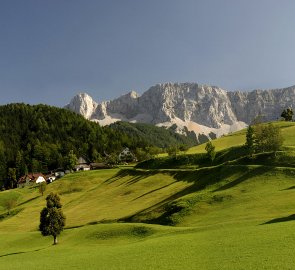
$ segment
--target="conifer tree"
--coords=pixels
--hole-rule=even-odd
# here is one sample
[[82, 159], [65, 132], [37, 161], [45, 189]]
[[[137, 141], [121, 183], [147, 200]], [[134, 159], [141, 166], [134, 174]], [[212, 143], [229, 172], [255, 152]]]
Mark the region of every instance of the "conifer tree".
[[255, 140], [254, 135], [255, 131], [253, 127], [251, 126], [253, 125], [249, 125], [249, 127], [247, 129], [246, 137], [246, 141], [245, 145], [247, 149], [249, 156], [252, 156], [254, 152], [255, 144], [254, 146]]

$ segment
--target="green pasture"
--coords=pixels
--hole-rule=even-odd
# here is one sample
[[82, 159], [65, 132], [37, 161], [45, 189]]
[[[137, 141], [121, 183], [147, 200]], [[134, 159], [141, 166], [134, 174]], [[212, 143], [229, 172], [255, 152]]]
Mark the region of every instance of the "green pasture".
[[[245, 129], [243, 130], [226, 135], [214, 140], [212, 140], [213, 145], [216, 147], [216, 151], [218, 151], [235, 146], [243, 145], [245, 142], [246, 131]], [[274, 125], [280, 127], [282, 131], [282, 134], [284, 138], [284, 146], [289, 147], [295, 147], [295, 122], [290, 122], [281, 121], [277, 122], [273, 122]], [[187, 151], [187, 154], [189, 154], [204, 153], [206, 144], [202, 144], [191, 148]]]
[[[43, 197], [39, 193], [37, 187], [29, 187], [0, 192], [0, 269], [164, 269], [295, 269], [295, 170], [285, 158], [286, 164], [275, 165], [270, 162], [264, 162], [260, 164], [249, 164], [236, 162], [195, 169], [171, 169], [138, 170], [131, 167], [75, 173], [66, 176], [49, 185]], [[53, 247], [53, 237], [42, 237], [38, 229], [40, 211], [45, 205], [45, 197], [50, 191], [59, 192], [63, 205], [63, 210], [66, 217], [66, 228], [58, 238], [59, 244]], [[212, 141], [218, 150], [243, 144], [245, 139], [245, 130]], [[295, 145], [295, 123], [278, 122], [285, 139], [284, 144], [290, 156]], [[17, 198], [17, 205], [11, 215], [6, 216], [5, 201], [11, 198]], [[201, 152], [202, 146], [189, 150], [193, 153]]]

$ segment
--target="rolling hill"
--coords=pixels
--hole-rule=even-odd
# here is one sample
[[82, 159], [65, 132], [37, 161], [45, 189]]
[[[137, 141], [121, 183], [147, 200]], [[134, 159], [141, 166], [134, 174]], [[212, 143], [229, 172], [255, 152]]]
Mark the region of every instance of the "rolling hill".
[[[261, 156], [257, 160], [259, 164], [243, 162], [232, 155], [222, 156], [231, 158], [228, 162], [195, 168], [190, 167], [158, 169], [134, 169], [130, 167], [77, 173], [69, 175], [49, 185], [45, 195], [52, 191], [58, 192], [61, 196], [64, 212], [67, 218], [65, 231], [61, 234], [59, 245], [53, 247], [51, 237], [43, 237], [37, 230], [39, 222], [39, 214], [45, 203], [45, 198], [39, 194], [37, 188], [26, 188], [0, 192], [0, 260], [5, 269], [141, 269], [292, 269], [294, 262], [293, 251], [295, 247], [294, 225], [295, 219], [295, 169], [289, 160], [293, 160], [295, 141], [294, 133], [295, 123], [277, 122], [285, 138], [283, 152], [289, 157], [277, 165], [269, 161], [263, 163]], [[212, 141], [221, 155], [243, 144], [245, 140], [245, 130]], [[12, 197], [18, 198], [18, 205], [10, 216], [6, 216], [5, 201]], [[189, 150], [192, 156], [203, 152], [205, 148], [201, 145]]]

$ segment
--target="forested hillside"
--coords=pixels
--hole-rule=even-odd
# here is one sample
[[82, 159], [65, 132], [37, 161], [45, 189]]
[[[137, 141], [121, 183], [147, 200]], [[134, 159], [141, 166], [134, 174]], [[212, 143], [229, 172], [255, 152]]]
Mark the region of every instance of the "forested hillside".
[[118, 131], [122, 132], [127, 135], [136, 140], [144, 140], [148, 144], [152, 143], [155, 146], [162, 148], [166, 148], [172, 146], [178, 145], [178, 146], [182, 145], [193, 146], [197, 144], [197, 140], [196, 136], [194, 132], [186, 132], [187, 136], [181, 135], [177, 133], [171, 129], [167, 129], [163, 127], [158, 127], [150, 124], [140, 123], [119, 122], [115, 122], [108, 127]]
[[[128, 141], [124, 141], [124, 136], [109, 129], [103, 129], [97, 124], [86, 120], [81, 116], [63, 109], [42, 105], [33, 106], [22, 104], [11, 104], [0, 107], [0, 177], [3, 182], [8, 178], [17, 178], [26, 172], [44, 172], [64, 166], [66, 155], [72, 150], [77, 155], [87, 156], [90, 160], [96, 159], [99, 153], [115, 151], [121, 148], [123, 145], [128, 144]], [[15, 173], [8, 168], [16, 168]]]
[[[65, 168], [67, 163], [67, 156], [72, 149], [76, 156], [82, 156], [91, 161], [96, 161], [101, 160], [105, 156], [116, 156], [124, 147], [128, 147], [135, 152], [137, 148], [145, 149], [149, 146], [170, 146], [177, 142], [184, 144], [192, 145], [192, 142], [186, 141], [184, 136], [175, 135], [174, 137], [179, 139], [169, 139], [170, 134], [169, 130], [165, 136], [160, 136], [159, 134], [166, 131], [162, 129], [154, 127], [152, 133], [157, 135], [150, 136], [149, 128], [147, 124], [142, 133], [131, 133], [125, 128], [116, 128], [102, 127], [98, 124], [87, 120], [80, 115], [64, 109], [43, 105], [9, 104], [10, 105], [0, 106], [0, 182], [6, 183], [6, 187], [11, 187], [13, 182], [26, 172], [46, 172], [61, 167]], [[166, 140], [165, 144], [159, 143], [159, 140]], [[157, 128], [161, 132], [156, 132]]]

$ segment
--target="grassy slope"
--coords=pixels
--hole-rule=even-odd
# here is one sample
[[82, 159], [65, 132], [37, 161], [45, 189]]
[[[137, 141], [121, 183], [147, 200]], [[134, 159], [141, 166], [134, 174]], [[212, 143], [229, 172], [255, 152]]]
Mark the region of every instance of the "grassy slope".
[[[245, 141], [246, 130], [243, 130], [236, 132], [220, 138], [212, 141], [215, 147], [216, 147], [216, 151], [218, 151], [231, 147], [235, 146], [242, 145], [246, 142]], [[295, 147], [295, 123], [289, 122], [285, 122], [279, 121], [281, 122], [274, 122], [274, 125], [279, 126], [281, 129], [285, 140], [284, 142], [284, 146], [291, 147]], [[207, 144], [202, 144], [195, 147], [190, 148], [187, 153], [190, 154], [198, 153], [202, 153], [205, 152], [205, 145]]]
[[[125, 217], [152, 206], [162, 201], [172, 193], [177, 192], [190, 184], [177, 181], [169, 175], [158, 173], [154, 173], [150, 175], [146, 173], [132, 174], [121, 174], [118, 168], [113, 170], [105, 170], [76, 173], [59, 180], [49, 185], [45, 195], [52, 191], [56, 191], [62, 194], [63, 207], [65, 215], [67, 216], [67, 227], [73, 227], [104, 220], [114, 220]], [[45, 197], [39, 195], [37, 188], [25, 188], [14, 191], [18, 193], [20, 198], [19, 208], [24, 208], [19, 214], [8, 219], [2, 221], [0, 227], [0, 232], [15, 231], [34, 231], [38, 228], [40, 211], [45, 205]], [[11, 195], [12, 191], [6, 191], [0, 194], [5, 198]], [[164, 192], [160, 189], [165, 188]]]
[[[65, 213], [67, 217], [67, 228], [60, 237], [60, 246], [51, 246], [52, 239], [43, 237], [36, 231], [40, 211], [45, 203], [36, 190], [27, 188], [0, 193], [0, 215], [5, 210], [1, 207], [6, 197], [19, 196], [19, 208], [25, 208], [18, 214], [0, 222], [0, 263], [7, 269], [143, 269], [292, 269], [294, 261], [295, 236], [294, 232], [295, 218], [295, 169], [249, 165], [247, 166], [227, 166], [203, 169], [196, 171], [158, 171], [140, 172], [109, 170], [88, 172], [70, 175], [48, 186], [47, 193], [54, 189], [61, 193]], [[182, 216], [181, 212], [174, 214], [180, 223], [175, 227], [137, 223], [120, 223], [96, 224], [97, 221], [120, 219], [132, 215], [140, 217], [162, 210], [164, 204], [175, 201], [181, 203], [192, 202], [188, 213]], [[285, 145], [291, 147], [295, 145], [295, 124], [278, 123], [283, 129]], [[224, 137], [213, 142], [220, 150], [234, 141], [236, 145], [243, 142], [243, 131], [228, 137]]]

